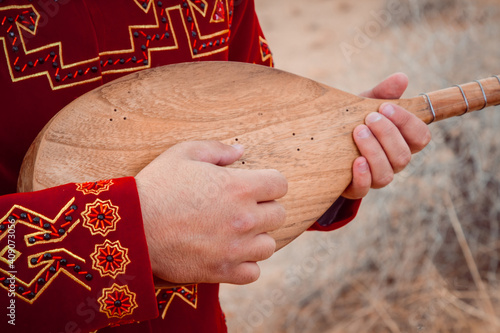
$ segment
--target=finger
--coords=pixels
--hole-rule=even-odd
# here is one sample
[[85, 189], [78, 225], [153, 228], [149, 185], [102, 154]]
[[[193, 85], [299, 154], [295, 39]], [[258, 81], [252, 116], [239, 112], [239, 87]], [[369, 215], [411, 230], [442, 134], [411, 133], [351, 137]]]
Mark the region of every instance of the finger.
[[276, 249], [276, 242], [272, 237], [264, 233], [257, 235], [240, 246], [234, 251], [238, 252], [238, 263], [229, 270], [224, 270], [225, 277], [222, 278], [222, 282], [227, 282], [237, 284], [247, 284], [256, 281], [260, 275], [260, 269], [257, 263], [259, 261], [265, 260], [271, 257], [274, 253]]
[[280, 228], [286, 220], [286, 212], [283, 206], [279, 203], [275, 201], [267, 201], [248, 208], [249, 210], [243, 213], [236, 215], [231, 224], [232, 228], [239, 234], [246, 234], [253, 235], [263, 233], [271, 232]]
[[412, 154], [420, 151], [431, 141], [431, 134], [427, 125], [416, 116], [397, 105], [385, 103], [380, 106], [380, 112], [396, 125], [410, 148]]
[[233, 269], [229, 275], [225, 277], [225, 279], [221, 281], [216, 282], [222, 282], [241, 285], [250, 283], [254, 282], [259, 278], [260, 274], [260, 268], [256, 262], [243, 262], [238, 265]]
[[230, 165], [239, 159], [244, 154], [244, 148], [240, 145], [227, 145], [217, 141], [192, 141], [180, 143], [172, 148], [190, 159], [222, 166]]
[[353, 174], [353, 178], [351, 184], [347, 188], [342, 194], [343, 197], [350, 199], [358, 199], [362, 198], [367, 195], [370, 189], [372, 181], [370, 170], [368, 163], [365, 157], [360, 156], [354, 161], [352, 170]]
[[380, 144], [366, 125], [360, 125], [355, 128], [353, 137], [360, 152], [366, 159], [370, 167], [372, 179], [372, 188], [382, 188], [391, 182], [394, 176], [394, 172], [390, 163]]
[[276, 249], [276, 241], [272, 237], [265, 233], [258, 234], [235, 247], [233, 251], [234, 252], [235, 260], [230, 266], [223, 267], [219, 270], [222, 276], [218, 278], [216, 282], [225, 282], [239, 284], [244, 284], [253, 282], [258, 279], [260, 273], [260, 269], [256, 262], [268, 259], [273, 255]]
[[243, 192], [242, 194], [245, 195], [247, 191], [258, 202], [262, 202], [276, 200], [282, 197], [287, 193], [288, 187], [288, 183], [285, 177], [278, 171], [273, 169], [259, 170], [250, 170], [234, 169], [232, 170], [244, 179], [245, 184], [242, 188]]
[[397, 173], [404, 169], [411, 160], [411, 152], [409, 147], [396, 125], [380, 113], [373, 112], [366, 117], [365, 122], [379, 143], [392, 167], [393, 172]]
[[387, 99], [399, 99], [406, 89], [408, 85], [408, 77], [403, 73], [395, 73], [390, 76], [383, 81], [371, 90], [362, 93], [359, 95], [368, 98]]
[[274, 231], [282, 227], [285, 222], [286, 218], [286, 211], [283, 205], [275, 201], [269, 201], [265, 202], [262, 202], [257, 205], [255, 212], [258, 223], [256, 224], [255, 233], [265, 233]]
[[246, 248], [246, 257], [242, 259], [247, 262], [256, 262], [268, 259], [273, 255], [276, 249], [276, 242], [273, 237], [265, 233], [256, 235], [247, 245]]

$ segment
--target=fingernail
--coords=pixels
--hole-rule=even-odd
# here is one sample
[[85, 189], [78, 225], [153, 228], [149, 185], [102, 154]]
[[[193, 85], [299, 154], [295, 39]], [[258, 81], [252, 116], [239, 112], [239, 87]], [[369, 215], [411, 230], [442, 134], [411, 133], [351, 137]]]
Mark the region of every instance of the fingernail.
[[387, 117], [391, 117], [394, 114], [395, 110], [394, 106], [390, 104], [386, 104], [382, 107], [381, 112], [381, 113]]
[[379, 113], [375, 112], [371, 112], [366, 118], [366, 121], [364, 121], [368, 124], [373, 123], [381, 119], [382, 117]]
[[366, 173], [369, 169], [368, 163], [366, 162], [362, 162], [362, 163], [358, 165], [358, 168], [361, 173]]
[[370, 135], [370, 130], [367, 128], [366, 128], [362, 129], [362, 130], [358, 132], [357, 136], [360, 138], [365, 139], [363, 138], [368, 138]]
[[233, 144], [232, 147], [236, 149], [241, 151], [242, 149], [243, 151], [243, 146], [240, 144]]

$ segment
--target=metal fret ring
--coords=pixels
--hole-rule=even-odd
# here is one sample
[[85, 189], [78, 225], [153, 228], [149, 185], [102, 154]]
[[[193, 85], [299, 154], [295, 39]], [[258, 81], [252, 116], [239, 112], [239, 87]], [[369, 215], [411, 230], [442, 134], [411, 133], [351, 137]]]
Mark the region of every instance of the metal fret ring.
[[484, 99], [485, 103], [482, 109], [480, 109], [480, 110], [484, 109], [487, 105], [487, 99], [484, 88], [483, 87], [479, 80], [473, 80], [478, 83], [481, 89]]
[[432, 113], [433, 118], [431, 122], [428, 124], [430, 124], [435, 121], [436, 117], [436, 114], [430, 98], [428, 94], [426, 93], [421, 93], [423, 94], [419, 94], [424, 96], [426, 97]]
[[497, 75], [493, 75], [493, 77], [496, 77], [500, 84], [500, 77]]
[[469, 112], [470, 108], [468, 100], [466, 97], [465, 93], [463, 89], [460, 85], [453, 85], [459, 88], [461, 92], [463, 97], [466, 104], [466, 111], [461, 115], [463, 115]]

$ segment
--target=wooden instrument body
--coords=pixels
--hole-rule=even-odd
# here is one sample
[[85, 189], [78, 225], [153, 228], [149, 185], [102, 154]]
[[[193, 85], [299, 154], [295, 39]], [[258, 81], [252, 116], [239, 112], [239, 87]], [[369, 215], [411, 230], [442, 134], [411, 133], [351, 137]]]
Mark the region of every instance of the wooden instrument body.
[[[287, 221], [284, 227], [273, 234], [279, 249], [298, 236], [317, 220], [341, 194], [350, 182], [352, 162], [359, 154], [352, 138], [352, 131], [370, 112], [377, 111], [382, 101], [358, 97], [292, 74], [260, 66], [237, 63], [218, 62], [170, 65], [132, 74], [95, 89], [71, 103], [55, 116], [39, 135], [25, 158], [18, 185], [20, 191], [32, 191], [71, 182], [81, 182], [135, 175], [146, 165], [165, 150], [178, 142], [194, 140], [216, 140], [229, 144], [240, 143], [247, 149], [242, 159], [229, 167], [252, 169], [272, 168], [281, 171], [289, 181], [289, 191], [281, 201], [287, 212]], [[411, 99], [392, 101], [414, 111], [427, 123], [433, 119], [424, 97]], [[217, 186], [225, 180], [214, 179], [211, 186]]]

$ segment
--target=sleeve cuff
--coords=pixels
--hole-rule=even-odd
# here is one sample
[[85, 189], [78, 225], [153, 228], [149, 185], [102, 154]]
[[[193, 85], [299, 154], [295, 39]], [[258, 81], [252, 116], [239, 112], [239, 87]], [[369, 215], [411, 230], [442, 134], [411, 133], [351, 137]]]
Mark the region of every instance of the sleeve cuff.
[[[130, 177], [82, 184], [69, 184], [37, 192], [14, 194], [0, 197], [0, 225], [12, 225], [15, 232], [15, 247], [12, 264], [0, 260], [0, 286], [8, 292], [0, 292], [0, 298], [5, 304], [14, 300], [15, 305], [14, 318], [15, 326], [5, 320], [0, 323], [0, 331], [30, 332], [44, 330], [65, 331], [70, 327], [77, 327], [84, 331], [92, 331], [100, 328], [156, 318], [158, 314], [156, 298], [147, 245], [145, 238], [139, 199], [134, 178]], [[8, 232], [2, 231], [0, 235], [0, 249], [8, 245]]]
[[359, 209], [361, 203], [361, 199], [355, 200], [347, 199], [343, 197], [339, 197], [325, 213], [319, 218], [317, 222], [310, 227], [309, 230], [324, 231], [332, 231], [340, 228], [346, 225], [354, 219]]

